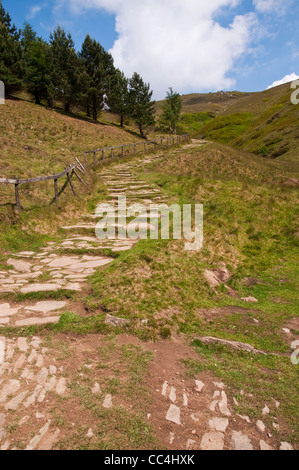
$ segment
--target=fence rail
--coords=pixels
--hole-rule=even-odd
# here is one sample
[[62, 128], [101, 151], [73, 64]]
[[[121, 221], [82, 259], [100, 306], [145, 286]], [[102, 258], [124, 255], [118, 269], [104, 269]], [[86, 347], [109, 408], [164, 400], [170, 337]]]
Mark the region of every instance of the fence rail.
[[[91, 164], [95, 164], [97, 160], [96, 156], [97, 152], [101, 154], [100, 158], [98, 158], [98, 161], [105, 160], [103, 159], [113, 158], [117, 156], [124, 157], [125, 153], [125, 149], [133, 149], [132, 154], [136, 155], [138, 151], [138, 147], [142, 147], [142, 151], [145, 153], [150, 150], [150, 145], [155, 145], [155, 151], [158, 147], [160, 149], [167, 148], [173, 145], [179, 145], [190, 140], [190, 134], [186, 134], [182, 135], [178, 135], [165, 138], [161, 138], [156, 140], [126, 144], [98, 149], [90, 150], [84, 152], [84, 164], [87, 165], [88, 163], [88, 156], [93, 154], [93, 159]], [[115, 150], [120, 150], [120, 154], [118, 155], [115, 154]], [[129, 155], [130, 153], [126, 154]]]
[[[179, 145], [190, 140], [190, 135], [188, 134], [170, 137], [164, 138], [156, 140], [127, 144], [111, 147], [107, 147], [84, 152], [84, 164], [80, 162], [78, 158], [75, 158], [76, 162], [66, 167], [64, 171], [58, 174], [24, 179], [20, 179], [16, 176], [13, 178], [0, 178], [0, 184], [10, 184], [15, 186], [15, 206], [17, 211], [21, 212], [21, 207], [19, 190], [19, 186], [25, 184], [29, 184], [48, 181], [54, 181], [54, 198], [52, 199], [51, 204], [57, 203], [60, 196], [66, 188], [69, 185], [74, 195], [76, 195], [75, 187], [72, 181], [72, 176], [75, 175], [82, 185], [88, 188], [87, 184], [79, 174], [79, 172], [84, 175], [86, 174], [87, 161], [88, 155], [93, 154], [93, 160], [91, 164], [96, 164], [96, 153], [102, 153], [98, 161], [104, 160], [106, 158], [112, 158], [117, 156], [115, 152], [120, 148], [120, 156], [124, 157], [126, 148], [133, 149], [133, 154], [137, 154], [139, 146], [142, 146], [142, 150], [146, 153], [150, 149], [150, 145], [154, 145], [157, 150], [157, 146], [161, 149], [174, 145]], [[58, 181], [65, 176], [67, 176], [65, 183], [59, 191], [58, 189]]]

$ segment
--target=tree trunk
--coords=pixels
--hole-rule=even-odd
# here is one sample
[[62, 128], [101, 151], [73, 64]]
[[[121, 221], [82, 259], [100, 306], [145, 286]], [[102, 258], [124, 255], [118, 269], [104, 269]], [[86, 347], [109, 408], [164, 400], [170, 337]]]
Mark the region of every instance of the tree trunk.
[[121, 120], [120, 125], [123, 129], [124, 127], [124, 116], [122, 113], [120, 117], [121, 117]]
[[35, 92], [35, 103], [38, 105], [40, 105], [40, 99], [38, 90], [36, 87]]
[[140, 124], [139, 123], [139, 128], [140, 134], [142, 138], [146, 139], [146, 137], [143, 131], [142, 125]]
[[89, 99], [87, 102], [86, 109], [88, 118], [89, 117], [91, 117], [91, 113]]

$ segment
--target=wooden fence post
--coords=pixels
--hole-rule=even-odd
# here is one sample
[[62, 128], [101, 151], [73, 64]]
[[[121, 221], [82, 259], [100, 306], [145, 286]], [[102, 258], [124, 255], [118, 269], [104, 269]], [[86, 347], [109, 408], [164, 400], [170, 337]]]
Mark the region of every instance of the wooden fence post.
[[21, 206], [20, 207], [19, 190], [18, 178], [16, 175], [15, 177], [16, 182], [15, 187], [15, 194], [16, 208], [17, 212], [20, 212]]
[[84, 166], [86, 166], [86, 152], [84, 152]]
[[68, 181], [72, 190], [74, 196], [76, 196], [76, 194], [73, 184], [71, 180], [70, 170], [66, 168]]
[[94, 150], [93, 155], [93, 161], [95, 165], [96, 162], [96, 153]]
[[113, 158], [113, 147], [111, 147], [111, 158]]
[[124, 157], [124, 146], [122, 146], [121, 151], [121, 153], [122, 151], [121, 156]]
[[[54, 184], [55, 200], [56, 205], [58, 201], [58, 181], [56, 177], [54, 180]], [[56, 175], [57, 174], [53, 175], [56, 176]]]
[[134, 155], [136, 155], [136, 143], [134, 143]]

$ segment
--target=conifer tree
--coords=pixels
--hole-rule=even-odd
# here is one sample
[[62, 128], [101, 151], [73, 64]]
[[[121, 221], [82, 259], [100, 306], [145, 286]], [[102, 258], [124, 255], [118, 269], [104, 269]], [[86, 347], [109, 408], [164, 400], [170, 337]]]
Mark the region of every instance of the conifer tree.
[[172, 133], [176, 134], [176, 130], [177, 124], [179, 120], [182, 109], [182, 99], [178, 92], [174, 92], [172, 88], [169, 88], [169, 92], [167, 94], [163, 109], [162, 115], [160, 119], [160, 125], [168, 130]]
[[79, 60], [74, 48], [74, 43], [70, 34], [67, 35], [63, 29], [58, 26], [50, 36], [50, 60], [51, 64], [50, 77], [50, 83], [48, 88], [51, 95], [51, 100], [59, 99], [63, 102], [65, 111], [70, 111], [71, 105], [75, 102], [78, 90]]
[[151, 101], [151, 99], [154, 91], [150, 91], [150, 84], [146, 84], [143, 80], [142, 77], [135, 72], [133, 76], [129, 81], [129, 109], [130, 115], [135, 122], [138, 126], [142, 138], [146, 138], [145, 132], [145, 128], [155, 125], [154, 108], [155, 102]]
[[11, 21], [11, 17], [5, 10], [0, 0], [0, 79], [5, 83], [5, 92], [7, 96], [21, 88], [23, 75], [23, 69], [22, 50], [20, 40], [20, 32]]
[[106, 99], [111, 88], [111, 84], [115, 71], [112, 56], [95, 40], [91, 39], [89, 35], [87, 35], [82, 45], [81, 51], [79, 55], [87, 75], [85, 77], [85, 83], [87, 83], [87, 76], [89, 77], [89, 87], [88, 91], [85, 95], [88, 101], [87, 107], [92, 108], [92, 115], [95, 122], [98, 118], [99, 112], [104, 108]]
[[124, 128], [124, 120], [125, 116], [129, 114], [128, 97], [128, 80], [125, 76], [124, 73], [117, 69], [114, 76], [111, 81], [111, 88], [108, 97], [108, 105], [111, 111], [119, 115], [120, 117], [120, 126]]

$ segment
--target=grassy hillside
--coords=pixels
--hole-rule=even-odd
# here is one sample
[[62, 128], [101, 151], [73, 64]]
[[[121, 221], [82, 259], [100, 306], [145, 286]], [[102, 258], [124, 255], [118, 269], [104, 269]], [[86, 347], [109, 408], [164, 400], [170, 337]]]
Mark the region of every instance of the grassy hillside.
[[233, 146], [266, 157], [275, 158], [284, 156], [285, 161], [294, 160], [298, 158], [297, 144], [299, 137], [299, 107], [292, 104], [290, 100], [293, 90], [290, 89], [290, 85], [286, 84], [260, 93], [256, 93], [239, 99], [231, 106], [210, 122], [202, 127], [199, 134], [199, 138], [204, 138], [223, 143], [228, 143]]
[[[86, 118], [76, 115], [67, 115], [58, 109], [50, 110], [24, 100], [14, 99], [6, 101], [5, 105], [0, 107], [0, 146], [1, 150], [0, 165], [0, 177], [12, 177], [27, 178], [52, 174], [60, 172], [77, 157], [82, 160], [84, 151], [124, 143], [136, 142], [140, 139], [131, 127], [127, 132], [114, 123], [116, 120], [115, 116], [103, 112], [100, 123], [93, 123]], [[78, 181], [74, 182], [77, 192], [81, 196], [76, 198], [72, 197], [69, 187], [61, 197], [58, 208], [48, 206], [54, 194], [53, 181], [20, 186], [20, 198], [23, 209], [20, 217], [15, 213], [13, 205], [14, 199], [14, 186], [0, 184], [0, 254], [8, 250], [34, 249], [34, 243], [40, 244], [47, 236], [56, 232], [59, 223], [75, 218], [78, 213], [86, 210], [88, 205], [98, 201], [102, 194], [103, 189], [96, 177], [96, 171], [91, 169], [86, 179], [91, 190], [91, 195]], [[64, 184], [64, 180], [59, 183], [59, 188]]]
[[[264, 159], [223, 145], [210, 143], [200, 148], [192, 148], [165, 155], [161, 160], [142, 169], [142, 178], [158, 185], [168, 197], [169, 203], [204, 203], [204, 248], [198, 252], [185, 252], [182, 240], [141, 241], [129, 252], [124, 254], [103, 273], [99, 272], [93, 276], [93, 293], [87, 301], [95, 308], [100, 307], [106, 312], [129, 319], [148, 319], [148, 330], [140, 329], [138, 333], [144, 339], [156, 339], [159, 334], [183, 332], [193, 339], [199, 336], [211, 336], [249, 343], [259, 349], [275, 354], [266, 356], [255, 356], [227, 350], [221, 346], [204, 346], [198, 340], [194, 344], [199, 356], [188, 364], [193, 372], [211, 371], [230, 385], [237, 394], [242, 389], [254, 395], [254, 399], [243, 400], [239, 412], [256, 419], [264, 404], [276, 398], [281, 404], [281, 413], [292, 431], [288, 437], [294, 440], [298, 421], [296, 398], [297, 368], [290, 362], [290, 349], [282, 332], [297, 315], [298, 309], [294, 296], [299, 275], [296, 254], [298, 247], [298, 225], [296, 207], [298, 196], [296, 189], [285, 184], [288, 174], [277, 160]], [[216, 270], [221, 267], [227, 268], [231, 275], [226, 288], [224, 283], [212, 290], [204, 275], [205, 269]], [[259, 302], [253, 304], [240, 300], [252, 296]]]

